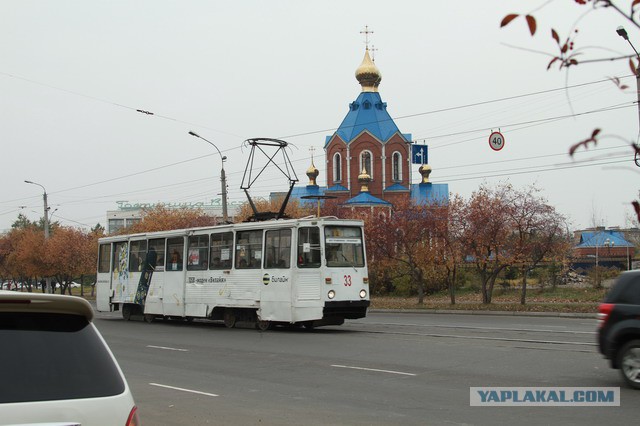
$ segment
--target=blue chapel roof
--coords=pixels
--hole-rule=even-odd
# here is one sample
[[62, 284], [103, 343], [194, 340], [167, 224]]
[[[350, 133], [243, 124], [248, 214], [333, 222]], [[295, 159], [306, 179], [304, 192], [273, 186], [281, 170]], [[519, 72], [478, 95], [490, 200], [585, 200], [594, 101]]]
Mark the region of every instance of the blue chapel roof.
[[384, 200], [378, 198], [374, 196], [367, 192], [360, 192], [358, 195], [346, 201], [343, 205], [364, 205], [371, 206], [369, 205], [386, 206], [391, 206], [392, 204]]
[[634, 247], [631, 243], [626, 240], [621, 232], [610, 230], [601, 230], [603, 231], [591, 232], [582, 232], [579, 243], [576, 247], [603, 247], [607, 245], [611, 247]]
[[448, 184], [444, 183], [442, 184], [432, 183], [411, 184], [411, 199], [417, 204], [425, 204], [429, 205], [436, 204], [447, 204], [449, 200], [449, 195]]
[[[382, 142], [387, 142], [393, 135], [397, 133], [401, 134], [403, 138], [410, 140], [411, 134], [402, 134], [387, 111], [387, 106], [386, 102], [382, 102], [379, 92], [361, 92], [357, 99], [349, 105], [349, 111], [338, 128], [335, 133], [344, 141], [348, 144], [365, 130]], [[333, 135], [326, 138], [325, 146], [327, 146]]]

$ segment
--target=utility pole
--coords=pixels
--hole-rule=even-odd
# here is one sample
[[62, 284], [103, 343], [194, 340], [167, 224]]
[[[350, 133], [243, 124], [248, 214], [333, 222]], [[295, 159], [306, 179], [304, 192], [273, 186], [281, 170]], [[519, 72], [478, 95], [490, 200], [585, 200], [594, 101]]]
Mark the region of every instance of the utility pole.
[[[43, 195], [44, 213], [43, 218], [44, 224], [44, 234], [45, 240], [48, 240], [50, 236], [49, 218], [48, 211], [49, 211], [47, 195], [46, 190], [43, 185], [38, 183], [27, 180], [23, 181], [28, 184], [31, 184], [39, 186], [43, 189]], [[51, 277], [45, 277], [46, 285], [46, 293], [52, 293]]]
[[222, 190], [221, 194], [222, 198], [222, 211], [223, 219], [224, 223], [228, 223], [227, 197], [226, 174], [224, 168], [224, 163], [227, 157], [223, 155], [215, 144], [203, 137], [192, 131], [187, 132], [193, 136], [203, 140], [213, 146], [217, 151], [221, 159], [221, 182]]

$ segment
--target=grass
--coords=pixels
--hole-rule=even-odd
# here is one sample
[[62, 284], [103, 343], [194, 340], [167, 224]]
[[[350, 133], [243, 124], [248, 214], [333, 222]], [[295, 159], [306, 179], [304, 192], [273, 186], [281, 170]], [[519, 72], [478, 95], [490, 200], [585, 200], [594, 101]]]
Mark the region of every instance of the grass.
[[[448, 292], [443, 292], [427, 295], [422, 306], [417, 304], [417, 296], [411, 297], [371, 296], [371, 309], [428, 310], [464, 310], [519, 312], [547, 312], [570, 313], [595, 313], [607, 290], [602, 289], [567, 287], [558, 287], [554, 289], [528, 289], [525, 306], [520, 304], [520, 289], [495, 289], [491, 304], [482, 304], [481, 292], [468, 289], [461, 289], [456, 291], [456, 305], [451, 305]], [[84, 292], [84, 299], [95, 300], [95, 294], [91, 297], [91, 288], [85, 285]], [[72, 288], [73, 295], [80, 296], [80, 288]]]
[[495, 290], [491, 304], [483, 304], [480, 292], [462, 290], [456, 294], [456, 305], [451, 305], [448, 292], [438, 293], [426, 296], [423, 305], [418, 305], [416, 297], [371, 297], [371, 309], [415, 309], [438, 310], [470, 310], [493, 311], [538, 312], [583, 313], [595, 313], [606, 292], [604, 289], [557, 287], [559, 288], [542, 290], [536, 289], [527, 290], [526, 305], [520, 305], [520, 290]]

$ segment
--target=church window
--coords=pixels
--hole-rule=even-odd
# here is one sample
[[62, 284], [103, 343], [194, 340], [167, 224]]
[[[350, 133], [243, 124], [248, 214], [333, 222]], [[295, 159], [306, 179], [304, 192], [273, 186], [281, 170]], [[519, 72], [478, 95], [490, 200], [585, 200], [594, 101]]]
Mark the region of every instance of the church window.
[[363, 151], [360, 155], [360, 170], [361, 172], [364, 168], [366, 170], [371, 179], [373, 179], [373, 157], [371, 152], [369, 151]]
[[402, 157], [401, 153], [397, 151], [393, 153], [392, 158], [392, 180], [396, 182], [402, 181]]
[[368, 100], [363, 103], [364, 109], [369, 109], [371, 108], [371, 104]]
[[342, 180], [341, 172], [342, 170], [342, 160], [341, 155], [340, 153], [336, 153], [334, 154], [333, 163], [333, 178], [334, 182], [341, 182]]

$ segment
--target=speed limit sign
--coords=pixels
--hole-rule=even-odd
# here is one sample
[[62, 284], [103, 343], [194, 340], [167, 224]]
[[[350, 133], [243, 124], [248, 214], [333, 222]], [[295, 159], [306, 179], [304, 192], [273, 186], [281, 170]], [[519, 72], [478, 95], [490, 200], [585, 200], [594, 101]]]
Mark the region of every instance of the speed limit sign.
[[503, 135], [499, 132], [492, 132], [489, 137], [489, 144], [491, 148], [495, 151], [499, 151], [503, 148], [505, 143], [505, 139]]

